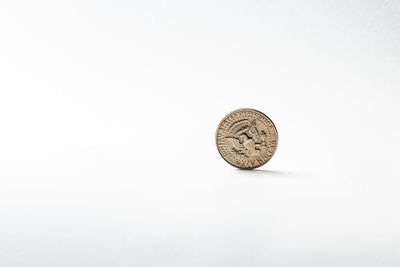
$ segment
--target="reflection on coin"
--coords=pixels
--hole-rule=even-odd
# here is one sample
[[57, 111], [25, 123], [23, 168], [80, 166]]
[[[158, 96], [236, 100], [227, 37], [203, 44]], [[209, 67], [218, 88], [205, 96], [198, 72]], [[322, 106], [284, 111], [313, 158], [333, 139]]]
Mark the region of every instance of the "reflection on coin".
[[270, 160], [276, 150], [278, 141], [278, 133], [273, 123], [266, 115], [259, 111], [252, 109], [245, 108], [236, 110], [230, 113], [223, 118], [218, 127], [216, 133], [216, 144], [219, 152], [223, 159], [233, 166], [243, 169], [251, 169], [260, 167]]

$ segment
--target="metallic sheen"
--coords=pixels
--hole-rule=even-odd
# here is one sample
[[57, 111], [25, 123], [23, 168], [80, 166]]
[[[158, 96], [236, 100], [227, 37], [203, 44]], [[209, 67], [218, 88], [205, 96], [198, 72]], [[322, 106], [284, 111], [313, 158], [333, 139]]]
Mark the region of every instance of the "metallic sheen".
[[260, 167], [269, 161], [276, 151], [278, 140], [278, 134], [274, 124], [270, 118], [261, 112], [254, 109], [245, 108], [236, 110], [230, 113], [223, 118], [218, 127], [216, 133], [216, 142], [217, 148], [220, 154], [225, 161], [234, 166], [241, 169], [252, 169]]

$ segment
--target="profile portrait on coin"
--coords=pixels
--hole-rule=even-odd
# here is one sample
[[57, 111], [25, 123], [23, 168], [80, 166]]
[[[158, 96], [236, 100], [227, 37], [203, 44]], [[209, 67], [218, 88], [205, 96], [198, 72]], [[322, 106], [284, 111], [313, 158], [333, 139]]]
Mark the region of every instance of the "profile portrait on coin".
[[254, 109], [245, 108], [236, 110], [230, 113], [223, 118], [218, 127], [216, 133], [216, 142], [217, 148], [222, 158], [230, 164], [241, 169], [251, 169], [260, 167], [270, 160], [276, 150], [278, 141], [278, 134], [275, 126], [270, 118], [261, 112]]

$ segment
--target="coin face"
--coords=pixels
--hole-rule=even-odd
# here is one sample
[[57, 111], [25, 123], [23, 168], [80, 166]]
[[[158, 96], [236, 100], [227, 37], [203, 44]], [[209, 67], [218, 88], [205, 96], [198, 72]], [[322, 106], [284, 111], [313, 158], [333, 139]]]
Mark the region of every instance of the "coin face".
[[245, 169], [251, 169], [260, 167], [270, 160], [276, 150], [278, 141], [278, 133], [272, 121], [266, 115], [259, 111], [252, 109], [245, 108], [236, 110], [230, 113], [223, 118], [218, 127], [216, 133], [216, 142], [217, 148], [222, 158], [230, 164], [238, 168]]

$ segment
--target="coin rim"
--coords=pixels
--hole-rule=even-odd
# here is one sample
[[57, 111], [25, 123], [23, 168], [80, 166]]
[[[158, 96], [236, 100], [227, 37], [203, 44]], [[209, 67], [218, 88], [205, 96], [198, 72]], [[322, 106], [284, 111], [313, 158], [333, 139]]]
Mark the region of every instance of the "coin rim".
[[[250, 170], [258, 168], [264, 165], [271, 160], [275, 153], [278, 147], [279, 141], [279, 137], [277, 129], [273, 121], [264, 113], [258, 110], [251, 108], [240, 108], [230, 112], [225, 116], [223, 118], [218, 125], [215, 135], [215, 141], [217, 150], [220, 155], [227, 163], [236, 168], [246, 170]], [[268, 118], [270, 122], [271, 122], [276, 133], [276, 146], [274, 151], [269, 159], [261, 165], [257, 167], [249, 168], [244, 168], [236, 166], [231, 163], [224, 158], [218, 148], [218, 144], [217, 139], [218, 131], [220, 127], [224, 120], [232, 114], [240, 111], [254, 111], [259, 113], [263, 115]]]

